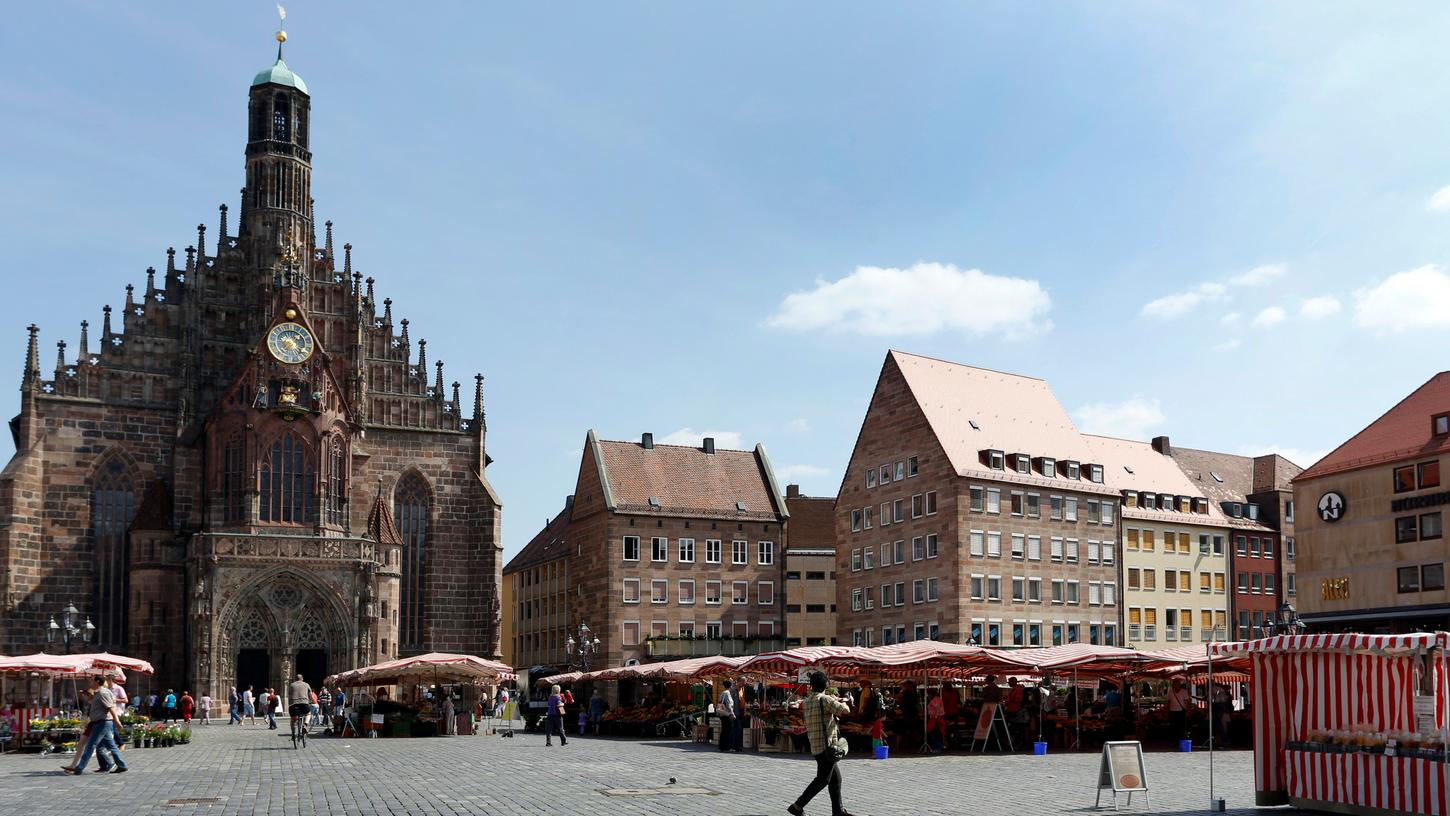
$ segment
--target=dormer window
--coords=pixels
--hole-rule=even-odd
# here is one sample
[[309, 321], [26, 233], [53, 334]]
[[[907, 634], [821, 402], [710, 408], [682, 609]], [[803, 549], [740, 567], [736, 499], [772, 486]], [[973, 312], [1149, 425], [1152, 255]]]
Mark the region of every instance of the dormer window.
[[1044, 477], [1055, 478], [1056, 474], [1056, 460], [1053, 458], [1044, 457], [1040, 459], [1039, 470]]
[[1030, 460], [1030, 456], [1024, 453], [1016, 453], [1014, 465], [1016, 472], [1024, 474], [1030, 474], [1031, 470]]
[[987, 466], [991, 469], [998, 470], [1005, 470], [1005, 452], [998, 450], [988, 450], [984, 452]]
[[1157, 496], [1153, 493], [1143, 493], [1142, 496], [1143, 507], [1147, 509], [1157, 509]]
[[1200, 498], [1193, 500], [1194, 508], [1194, 512], [1201, 514], [1208, 514], [1208, 500]]
[[1139, 493], [1132, 491], [1125, 491], [1123, 494], [1124, 502], [1127, 507], [1135, 508], [1139, 506]]
[[1104, 477], [1103, 466], [1096, 464], [1092, 464], [1087, 466], [1089, 473], [1089, 479], [1094, 483], [1103, 484]]
[[1243, 518], [1243, 504], [1236, 502], [1229, 503], [1229, 511], [1231, 516], [1235, 518]]
[[1259, 515], [1259, 505], [1251, 503], [1246, 505], [1247, 515], [1250, 520], [1257, 520]]
[[1191, 512], [1192, 499], [1189, 497], [1179, 497], [1179, 508], [1180, 512], [1187, 513]]
[[1439, 414], [1432, 417], [1432, 431], [1435, 436], [1441, 436], [1450, 434], [1450, 413], [1445, 414]]
[[1063, 463], [1065, 470], [1065, 477], [1072, 480], [1080, 480], [1080, 467], [1078, 462], [1074, 461], [1067, 461]]

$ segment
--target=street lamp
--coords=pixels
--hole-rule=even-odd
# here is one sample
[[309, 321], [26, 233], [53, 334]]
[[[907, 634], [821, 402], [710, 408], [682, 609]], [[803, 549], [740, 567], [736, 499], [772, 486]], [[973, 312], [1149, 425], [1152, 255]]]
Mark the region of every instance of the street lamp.
[[61, 622], [57, 623], [55, 616], [51, 616], [46, 627], [47, 642], [53, 644], [59, 641], [63, 643], [67, 654], [71, 651], [72, 642], [90, 643], [94, 635], [96, 627], [87, 616], [82, 624], [75, 623], [81, 614], [70, 602], [61, 612]]
[[1300, 619], [1295, 608], [1291, 603], [1286, 602], [1280, 605], [1277, 619], [1271, 614], [1265, 621], [1262, 627], [1265, 636], [1303, 634], [1307, 628], [1306, 624]]
[[593, 635], [587, 624], [581, 623], [577, 632], [578, 637], [570, 636], [566, 642], [566, 651], [570, 657], [571, 668], [577, 666], [580, 671], [587, 673], [593, 656], [598, 652], [602, 642]]

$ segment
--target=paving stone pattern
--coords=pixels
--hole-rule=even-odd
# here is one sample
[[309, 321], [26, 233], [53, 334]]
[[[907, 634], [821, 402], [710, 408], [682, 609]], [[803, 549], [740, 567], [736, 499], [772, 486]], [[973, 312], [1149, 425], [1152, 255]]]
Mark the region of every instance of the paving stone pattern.
[[[712, 747], [686, 742], [648, 742], [587, 738], [570, 739], [568, 746], [546, 748], [539, 735], [457, 737], [425, 739], [313, 739], [305, 750], [294, 750], [284, 731], [217, 725], [196, 728], [193, 744], [165, 749], [127, 749], [128, 774], [67, 777], [58, 771], [69, 757], [10, 754], [0, 756], [0, 816], [15, 814], [106, 814], [310, 816], [314, 814], [413, 814], [420, 816], [467, 814], [632, 814], [735, 816], [782, 814], [812, 775], [815, 764], [804, 756], [752, 753], [721, 755]], [[1092, 812], [1097, 754], [1057, 754], [1046, 756], [909, 756], [883, 761], [848, 759], [843, 766], [846, 807], [860, 816], [898, 814], [1072, 814]], [[1204, 813], [1208, 802], [1208, 754], [1148, 753], [1145, 758], [1153, 814]], [[1216, 783], [1232, 812], [1251, 814], [1253, 794], [1251, 753], [1240, 751], [1216, 754]], [[710, 793], [605, 795], [602, 789], [700, 788]], [[814, 816], [829, 816], [829, 802], [824, 791], [806, 811]], [[1124, 812], [1148, 812], [1139, 794]]]

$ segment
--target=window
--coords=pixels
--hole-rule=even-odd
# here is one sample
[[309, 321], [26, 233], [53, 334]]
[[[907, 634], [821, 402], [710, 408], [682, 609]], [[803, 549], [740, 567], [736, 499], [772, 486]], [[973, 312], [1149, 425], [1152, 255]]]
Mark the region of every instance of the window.
[[[224, 472], [223, 490], [225, 503], [225, 520], [229, 522], [244, 521], [246, 514], [245, 492], [246, 472], [244, 442], [240, 436], [234, 436], [226, 442], [223, 452]], [[116, 467], [122, 467], [121, 462], [116, 462]], [[108, 616], [103, 613], [100, 617], [104, 619]]]
[[985, 576], [975, 574], [970, 577], [970, 598], [973, 600], [983, 600], [985, 591]]
[[893, 597], [891, 584], [882, 584], [880, 587], [880, 606], [883, 608], [889, 607], [893, 605]]
[[[1180, 531], [1177, 535], [1178, 541], [1178, 552], [1181, 554], [1187, 554], [1191, 553], [1191, 537], [1189, 533]], [[1165, 550], [1166, 552], [1166, 543]]]
[[924, 502], [924, 498], [923, 494], [916, 494], [911, 497], [911, 518], [919, 518], [923, 516], [925, 512]]
[[1089, 466], [1089, 475], [1090, 481], [1100, 484], [1103, 483], [1104, 477], [1103, 467], [1100, 465], [1094, 464]]
[[705, 603], [708, 605], [718, 605], [722, 603], [722, 581], [718, 580], [706, 580], [706, 594]]
[[890, 626], [884, 626], [881, 631], [882, 643], [884, 645], [892, 645], [894, 642], [894, 629]]
[[1036, 647], [1041, 645], [1042, 641], [1041, 632], [1041, 624], [1037, 623], [1031, 623], [1028, 625], [1029, 645]]
[[1116, 584], [1113, 582], [1105, 582], [1103, 585], [1103, 605], [1116, 605]]
[[980, 557], [984, 556], [985, 552], [984, 544], [985, 536], [984, 532], [980, 530], [971, 530], [969, 536], [969, 549], [971, 556]]
[[289, 431], [271, 445], [269, 456], [260, 465], [259, 521], [302, 525], [313, 519], [314, 464], [311, 452], [299, 436]]
[[862, 549], [862, 568], [865, 570], [871, 570], [874, 566], [874, 561], [875, 551], [874, 547], [869, 546]]
[[1135, 590], [1141, 588], [1141, 574], [1139, 568], [1127, 568], [1127, 588]]
[[907, 478], [916, 477], [919, 473], [919, 468], [918, 457], [914, 456], [908, 458], [907, 463]]
[[640, 643], [640, 621], [623, 621], [623, 638], [622, 642], [624, 646], [638, 646]]
[[722, 551], [722, 544], [720, 540], [712, 539], [707, 539], [706, 544], [706, 563], [715, 564], [721, 563]]
[[1252, 557], [1260, 557], [1262, 553], [1261, 540], [1258, 536], [1252, 536], [1249, 540], [1249, 552]]
[[926, 515], [933, 515], [938, 512], [937, 491], [930, 491], [925, 494]]
[[1419, 525], [1420, 527], [1419, 536], [1421, 540], [1434, 539], [1442, 538], [1442, 520], [1440, 511], [1432, 513], [1424, 514], [1419, 517]]
[[347, 500], [346, 471], [346, 457], [341, 434], [332, 439], [329, 448], [327, 510], [327, 523], [341, 526], [345, 520], [345, 511]]
[[1403, 593], [1420, 592], [1420, 568], [1415, 566], [1408, 567], [1400, 567], [1398, 570], [1398, 592]]
[[652, 537], [652, 562], [659, 563], [666, 563], [668, 560], [668, 538], [662, 537]]
[[1087, 500], [1087, 519], [1089, 523], [1099, 523], [1101, 517], [1099, 501]]
[[1041, 539], [1040, 535], [1029, 535], [1027, 538], [1027, 560], [1040, 561], [1042, 556]]
[[861, 530], [862, 512], [858, 509], [854, 509], [850, 511], [850, 520], [852, 532], [856, 532]]
[[913, 603], [918, 604], [924, 603], [925, 599], [925, 582], [921, 579], [917, 579], [913, 581]]
[[1285, 501], [1284, 520], [1288, 523], [1294, 523], [1294, 502], [1291, 498]]
[[1177, 574], [1177, 590], [1183, 592], [1191, 592], [1191, 571], [1181, 570]]
[[1399, 517], [1395, 520], [1396, 530], [1396, 541], [1400, 543], [1417, 541], [1417, 517], [1413, 516]]
[[695, 602], [695, 582], [692, 578], [687, 580], [680, 580], [678, 586], [678, 601], [680, 605], [693, 605]]
[[1005, 452], [996, 450], [990, 450], [986, 452], [987, 460], [987, 465], [990, 469], [999, 470], [1005, 470]]
[[1101, 546], [1098, 540], [1088, 540], [1087, 545], [1087, 564], [1094, 565], [1100, 563], [1101, 555]]
[[928, 559], [937, 558], [939, 553], [938, 534], [928, 534], [926, 537], [926, 556]]
[[925, 546], [923, 537], [917, 536], [912, 538], [912, 560], [917, 561], [924, 560], [925, 556]]
[[623, 539], [623, 560], [628, 561], [640, 561], [640, 539], [636, 536], [625, 536]]
[[986, 492], [986, 512], [992, 514], [1000, 514], [1000, 501], [1001, 491], [997, 488], [988, 488]]
[[1262, 539], [1262, 553], [1265, 558], [1272, 558], [1274, 555], [1274, 540], [1272, 536], [1267, 536]]
[[[923, 640], [925, 636], [925, 626], [921, 623], [916, 623], [913, 627], [914, 639], [918, 641]], [[993, 633], [992, 638], [993, 640], [992, 645], [997, 645], [996, 639], [997, 635]], [[994, 626], [994, 629], [999, 628]]]
[[1236, 544], [1236, 554], [1241, 557], [1246, 557], [1248, 553], [1247, 540], [1247, 536], [1240, 535], [1235, 538]]
[[1054, 458], [1043, 457], [1041, 460], [1040, 469], [1043, 476], [1051, 478], [1055, 478], [1056, 474], [1056, 462]]
[[1142, 550], [1147, 551], [1154, 551], [1156, 548], [1155, 531], [1151, 530], [1142, 530]]
[[1297, 594], [1296, 575], [1295, 573], [1287, 573], [1285, 577], [1285, 590], [1288, 595], [1292, 596]]
[[279, 93], [274, 95], [273, 112], [273, 140], [286, 142], [291, 140], [289, 123], [290, 109], [290, 102], [285, 94]]
[[1063, 508], [1063, 500], [1061, 496], [1049, 496], [1049, 505], [1050, 509], [1049, 514], [1050, 519], [1055, 521], [1062, 520]]
[[1001, 556], [1001, 533], [997, 531], [989, 531], [987, 535], [987, 553], [988, 557], [997, 558]]
[[1275, 591], [1275, 575], [1271, 573], [1265, 573], [1263, 576], [1263, 590], [1264, 594], [1273, 595]]
[[880, 510], [878, 520], [880, 526], [888, 526], [891, 522], [891, 506], [890, 502], [883, 502], [880, 506]]
[[1213, 555], [1222, 555], [1225, 551], [1225, 537], [1222, 535], [1213, 535]]
[[1115, 563], [1115, 542], [1108, 540], [1101, 541], [1101, 563], [1105, 565], [1110, 565]]
[[1059, 604], [1064, 602], [1065, 596], [1065, 581], [1062, 579], [1052, 579], [1051, 584], [1051, 599], [1053, 603]]
[[623, 580], [623, 603], [630, 604], [638, 604], [640, 601], [640, 579], [636, 578], [627, 578]]
[[975, 512], [983, 512], [985, 508], [985, 491], [983, 487], [974, 485], [969, 488], [970, 511]]
[[900, 481], [904, 480], [906, 477], [905, 463], [900, 461], [895, 463], [895, 480]]
[[1145, 509], [1157, 509], [1157, 494], [1144, 492], [1141, 497], [1142, 505]]
[[1077, 580], [1069, 580], [1066, 582], [1067, 596], [1067, 603], [1073, 605], [1079, 604], [1080, 600], [1080, 582]]
[[1101, 506], [1101, 523], [1105, 525], [1111, 525], [1115, 523], [1115, 504], [1110, 501], [1104, 501]]
[[713, 639], [718, 640], [722, 638], [722, 623], [719, 621], [711, 621], [706, 623], [706, 635], [707, 639]]
[[883, 567], [892, 565], [893, 561], [892, 545], [888, 542], [881, 545], [881, 558], [880, 562]]
[[1017, 491], [1012, 491], [1010, 495], [1010, 515], [1019, 517], [1024, 515], [1025, 496], [1023, 492]]
[[895, 606], [904, 606], [906, 602], [905, 599], [905, 582], [898, 582], [894, 584]]
[[891, 479], [891, 465], [884, 465], [879, 468], [880, 478], [880, 484], [884, 485], [890, 483]]
[[652, 591], [652, 604], [665, 604], [668, 600], [668, 579], [654, 579], [651, 581]]
[[1140, 531], [1132, 528], [1128, 528], [1124, 530], [1125, 546], [1127, 550], [1136, 551], [1140, 549]]
[[1031, 603], [1041, 603], [1042, 599], [1041, 584], [1043, 579], [1039, 578], [1029, 578], [1027, 584], [1027, 600]]
[[91, 503], [91, 519], [95, 550], [96, 569], [94, 603], [96, 626], [95, 638], [98, 644], [115, 646], [118, 650], [127, 646], [127, 623], [130, 589], [129, 579], [131, 563], [128, 532], [136, 512], [135, 492], [129, 468], [119, 457], [107, 457], [98, 470], [93, 483]]
[[988, 576], [987, 581], [987, 600], [998, 601], [1001, 599], [1001, 576]]
[[1064, 517], [1066, 521], [1075, 522], [1078, 520], [1078, 499], [1074, 497], [1067, 497], [1065, 501], [1065, 510]]
[[757, 583], [757, 604], [765, 606], [774, 605], [775, 600], [774, 595], [774, 581], [761, 581]]
[[1064, 552], [1063, 539], [1059, 537], [1052, 537], [1050, 541], [1050, 560], [1060, 562], [1064, 560]]
[[1102, 605], [1101, 582], [1091, 581], [1088, 584], [1088, 604], [1095, 606]]
[[1011, 599], [1015, 602], [1025, 602], [1026, 598], [1026, 579], [1022, 577], [1013, 577], [1011, 587]]
[[1073, 480], [1077, 480], [1080, 479], [1080, 470], [1079, 463], [1070, 461], [1064, 463], [1065, 468], [1066, 478]]
[[1012, 533], [1012, 544], [1011, 555], [1013, 559], [1020, 560], [1025, 559], [1025, 535], [1021, 533]]
[[1030, 518], [1040, 518], [1040, 495], [1035, 493], [1028, 493], [1026, 496], [1026, 516]]
[[1014, 468], [1018, 473], [1025, 474], [1029, 474], [1031, 469], [1030, 464], [1030, 457], [1026, 454], [1022, 453], [1014, 454]]
[[403, 543], [402, 554], [401, 594], [399, 639], [406, 649], [423, 644], [426, 594], [427, 539], [430, 495], [426, 482], [416, 473], [411, 472], [398, 483], [394, 498], [394, 517], [399, 536]]
[[757, 547], [757, 564], [763, 566], [773, 565], [774, 561], [774, 543], [771, 541], [759, 541]]
[[1074, 538], [1066, 539], [1066, 563], [1077, 563], [1079, 560], [1079, 540]]
[[1144, 569], [1141, 574], [1142, 580], [1142, 589], [1147, 590], [1156, 590], [1157, 586], [1156, 577], [1156, 570], [1152, 569]]
[[732, 543], [732, 565], [746, 565], [748, 562], [748, 542], [743, 540], [734, 540]]
[[1395, 468], [1393, 472], [1394, 488], [1394, 492], [1406, 492], [1416, 489], [1415, 480], [1415, 466], [1410, 465]]
[[749, 581], [734, 581], [732, 584], [732, 605], [743, 605], [748, 603], [748, 593]]
[[892, 519], [893, 523], [902, 523], [905, 519], [905, 502], [901, 499], [897, 499], [892, 502]]
[[905, 563], [904, 541], [897, 541], [893, 543], [893, 555], [895, 563], [900, 564]]
[[1440, 414], [1432, 417], [1432, 431], [1435, 436], [1450, 434], [1450, 414]]
[[1214, 572], [1213, 577], [1214, 589], [1215, 593], [1222, 594], [1225, 592], [1225, 574], [1221, 572]]
[[1421, 570], [1421, 590], [1426, 591], [1440, 591], [1445, 589], [1444, 563], [1439, 563], [1422, 565]]
[[680, 563], [693, 563], [695, 559], [695, 540], [692, 538], [682, 538], [678, 540], [678, 546], [679, 554], [678, 559]]
[[694, 621], [681, 621], [678, 626], [678, 634], [683, 637], [692, 638], [695, 636], [695, 625]]
[[866, 470], [865, 479], [866, 488], [870, 489], [876, 487], [876, 481], [877, 473], [875, 468], [871, 467]]

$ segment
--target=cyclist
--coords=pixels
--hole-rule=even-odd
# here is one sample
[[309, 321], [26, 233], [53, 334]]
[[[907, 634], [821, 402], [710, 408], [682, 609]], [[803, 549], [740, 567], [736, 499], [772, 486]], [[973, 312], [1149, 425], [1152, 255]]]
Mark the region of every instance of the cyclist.
[[291, 727], [294, 737], [300, 734], [305, 741], [306, 727], [306, 716], [311, 710], [312, 689], [299, 672], [288, 686], [288, 707], [291, 723]]

